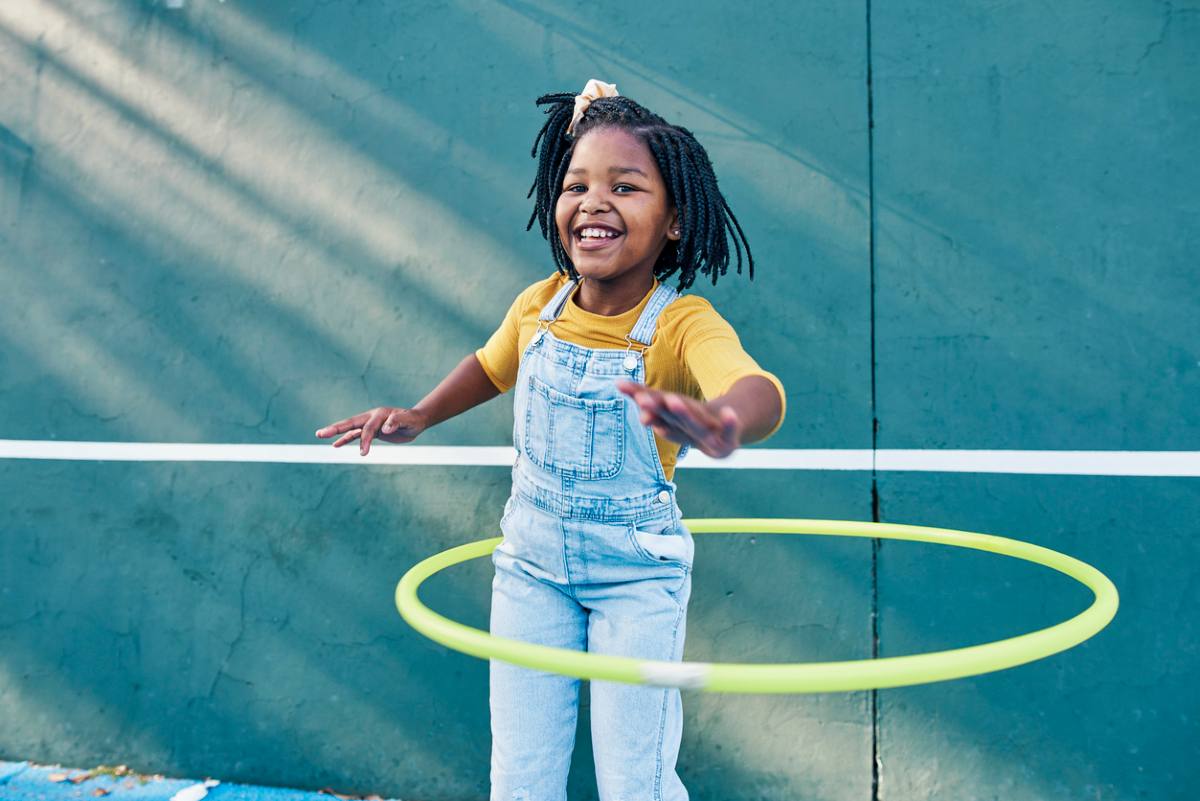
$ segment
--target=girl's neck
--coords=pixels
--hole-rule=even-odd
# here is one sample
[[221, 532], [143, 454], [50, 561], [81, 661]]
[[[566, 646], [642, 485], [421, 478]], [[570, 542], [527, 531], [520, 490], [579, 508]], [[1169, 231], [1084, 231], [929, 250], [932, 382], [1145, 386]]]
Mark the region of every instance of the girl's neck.
[[653, 288], [655, 279], [651, 273], [644, 275], [629, 275], [608, 281], [582, 278], [578, 290], [572, 294], [571, 302], [585, 311], [602, 316], [617, 316], [635, 308]]

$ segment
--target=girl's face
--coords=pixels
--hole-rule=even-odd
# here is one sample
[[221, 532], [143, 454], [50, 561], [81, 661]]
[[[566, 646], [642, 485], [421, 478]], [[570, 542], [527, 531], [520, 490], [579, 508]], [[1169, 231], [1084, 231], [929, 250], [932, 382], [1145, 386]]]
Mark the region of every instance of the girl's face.
[[[623, 277], [650, 276], [659, 255], [669, 239], [677, 240], [678, 219], [659, 169], [647, 146], [635, 136], [621, 129], [608, 127], [591, 130], [575, 143], [572, 156], [556, 206], [556, 222], [562, 246], [580, 275], [591, 280], [607, 281]], [[593, 228], [604, 229], [602, 237], [582, 236], [583, 230]]]

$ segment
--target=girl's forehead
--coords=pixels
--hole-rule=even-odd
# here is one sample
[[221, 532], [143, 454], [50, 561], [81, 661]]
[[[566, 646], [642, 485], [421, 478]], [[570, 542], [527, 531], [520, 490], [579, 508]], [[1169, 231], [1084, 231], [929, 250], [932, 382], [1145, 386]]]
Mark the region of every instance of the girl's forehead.
[[653, 157], [645, 143], [636, 136], [619, 128], [605, 127], [590, 131], [577, 141], [573, 149], [571, 162], [573, 166], [584, 166], [581, 163], [607, 168], [606, 162], [633, 162], [637, 165], [654, 164]]

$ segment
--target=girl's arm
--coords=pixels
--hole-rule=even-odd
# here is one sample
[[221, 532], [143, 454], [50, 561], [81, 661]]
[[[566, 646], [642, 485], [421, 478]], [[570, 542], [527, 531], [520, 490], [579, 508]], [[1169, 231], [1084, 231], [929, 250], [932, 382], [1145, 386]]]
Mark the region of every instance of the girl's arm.
[[761, 440], [772, 430], [779, 421], [782, 411], [779, 392], [771, 381], [759, 375], [749, 375], [737, 380], [726, 394], [704, 404], [715, 416], [719, 416], [721, 407], [732, 407], [741, 423], [740, 444], [747, 444]]
[[422, 412], [429, 420], [427, 427], [435, 425], [470, 409], [501, 394], [499, 390], [485, 372], [475, 353], [471, 353], [424, 398], [412, 410]]
[[337, 447], [361, 437], [360, 453], [365, 456], [376, 433], [382, 440], [400, 443], [412, 441], [423, 431], [499, 395], [500, 391], [486, 374], [474, 353], [467, 355], [437, 386], [412, 408], [396, 407], [379, 407], [332, 424], [316, 431], [316, 437], [326, 438], [340, 434], [345, 434], [332, 444]]
[[686, 443], [714, 458], [723, 458], [744, 444], [760, 440], [776, 426], [782, 414], [780, 395], [772, 382], [760, 375], [747, 375], [735, 382], [726, 394], [705, 403], [681, 394], [653, 389], [643, 384], [624, 380], [617, 380], [618, 388], [634, 399], [641, 407], [643, 424], [650, 425], [662, 437], [677, 442]]

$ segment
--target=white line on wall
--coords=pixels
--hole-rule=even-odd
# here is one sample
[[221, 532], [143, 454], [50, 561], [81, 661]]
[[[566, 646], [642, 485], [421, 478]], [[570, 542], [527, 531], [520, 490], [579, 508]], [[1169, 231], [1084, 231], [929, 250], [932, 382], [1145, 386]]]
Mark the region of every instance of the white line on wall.
[[[748, 447], [720, 461], [691, 450], [679, 464], [679, 468], [821, 470], [898, 471], [1178, 477], [1200, 477], [1200, 451], [1111, 451], [894, 449], [774, 449]], [[513, 466], [515, 451], [510, 447], [392, 445], [376, 442], [367, 456], [360, 456], [355, 442], [336, 449], [329, 445], [107, 442], [36, 440], [0, 440], [0, 459], [115, 461], [196, 461], [382, 465]]]

